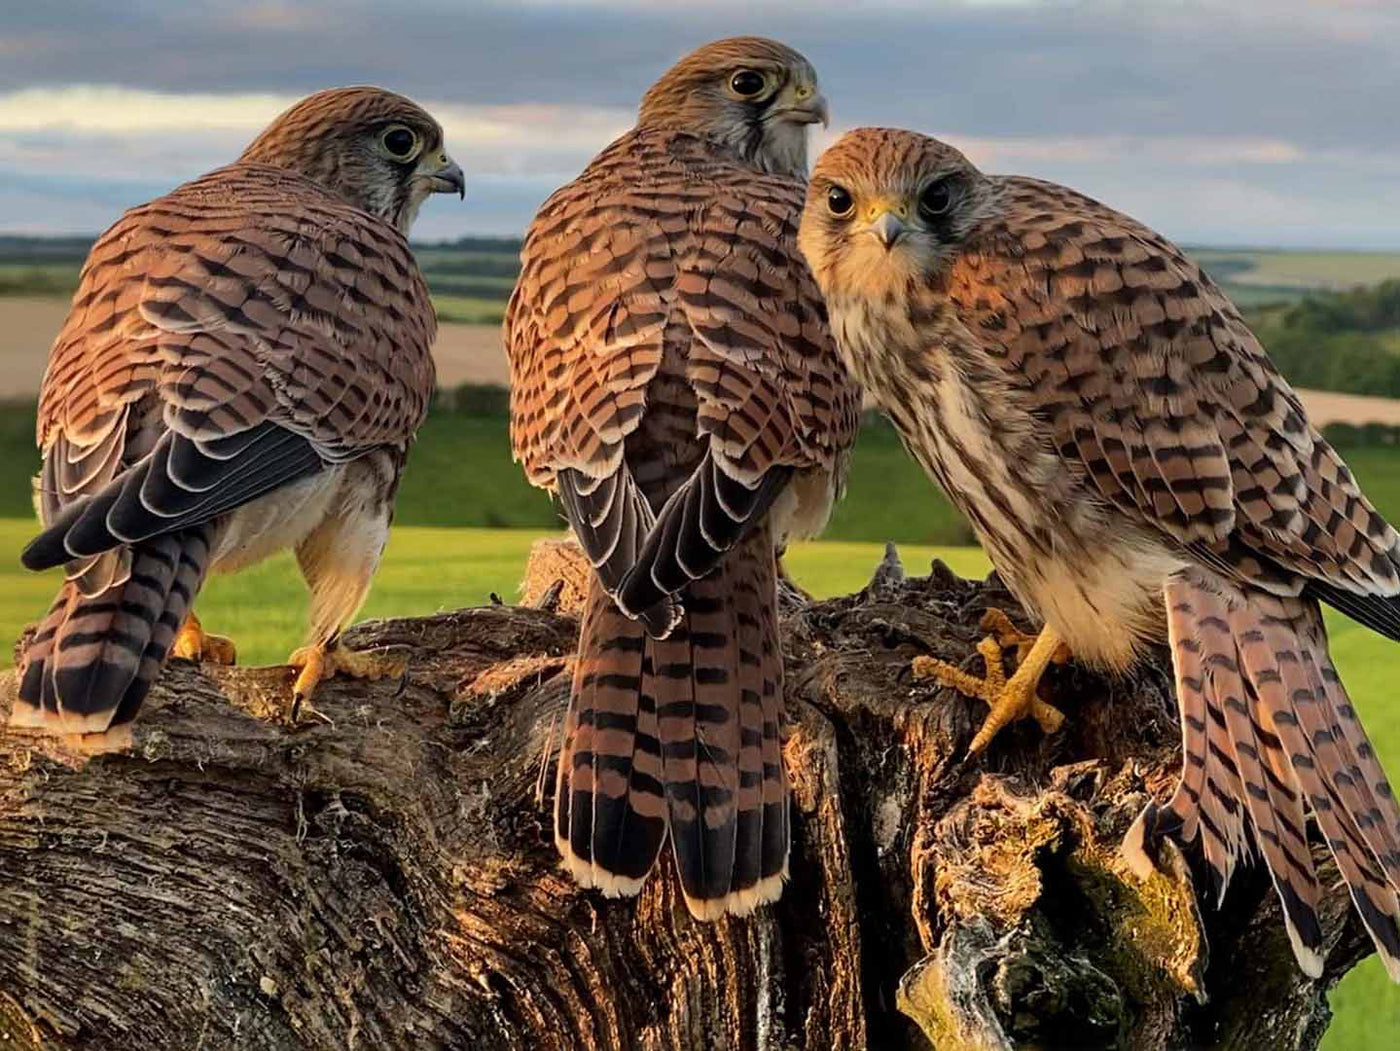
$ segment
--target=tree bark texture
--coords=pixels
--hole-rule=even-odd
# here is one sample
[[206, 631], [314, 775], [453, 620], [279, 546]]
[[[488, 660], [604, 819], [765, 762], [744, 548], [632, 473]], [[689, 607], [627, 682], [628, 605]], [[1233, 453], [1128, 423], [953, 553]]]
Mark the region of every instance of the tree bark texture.
[[[287, 668], [226, 668], [173, 661], [123, 749], [94, 756], [75, 743], [0, 732], [0, 1048], [599, 1048], [736, 1049], [1102, 1047], [1315, 1048], [1328, 1018], [1325, 991], [1369, 949], [1330, 867], [1328, 973], [1314, 984], [1296, 970], [1267, 879], [1246, 868], [1219, 908], [1197, 901], [1189, 858], [1164, 849], [1159, 874], [1140, 882], [1119, 857], [1120, 838], [1149, 796], [1169, 793], [1181, 759], [1165, 655], [1127, 682], [1106, 682], [1071, 665], [1051, 669], [1045, 695], [1069, 715], [1065, 729], [1047, 739], [1032, 723], [1009, 727], [979, 760], [964, 758], [984, 706], [911, 677], [910, 659], [924, 653], [980, 670], [977, 621], [988, 605], [1017, 609], [996, 581], [968, 583], [935, 562], [931, 575], [911, 579], [889, 558], [861, 594], [817, 603], [786, 589], [787, 767], [793, 787], [795, 836], [790, 880], [780, 903], [750, 919], [701, 924], [687, 915], [667, 856], [637, 900], [606, 900], [578, 889], [558, 866], [547, 815], [577, 633], [578, 567], [558, 544], [542, 546], [523, 589], [535, 605], [485, 607], [356, 627], [350, 645], [392, 648], [409, 658], [404, 682], [328, 682], [314, 700], [324, 719], [282, 722], [292, 674]], [[0, 718], [7, 717], [16, 682], [0, 677]]]

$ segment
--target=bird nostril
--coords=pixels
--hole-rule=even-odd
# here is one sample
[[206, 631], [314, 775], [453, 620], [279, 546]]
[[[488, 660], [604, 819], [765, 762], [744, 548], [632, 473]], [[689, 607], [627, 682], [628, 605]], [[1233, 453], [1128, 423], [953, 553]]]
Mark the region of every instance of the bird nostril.
[[907, 207], [885, 203], [870, 207], [866, 214], [866, 221], [872, 223], [879, 219], [883, 215], [891, 215], [901, 221], [907, 220]]

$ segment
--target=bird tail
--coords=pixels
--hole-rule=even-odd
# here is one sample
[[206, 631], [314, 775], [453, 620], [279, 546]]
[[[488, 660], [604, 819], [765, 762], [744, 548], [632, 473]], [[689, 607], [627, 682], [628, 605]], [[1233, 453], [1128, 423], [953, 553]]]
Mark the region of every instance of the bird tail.
[[11, 726], [35, 728], [58, 734], [102, 732], [132, 720], [163, 667], [170, 648], [205, 577], [210, 557], [209, 526], [145, 540], [112, 561], [119, 569], [98, 587], [93, 587], [94, 566], [88, 561], [63, 584], [53, 605], [28, 644], [20, 663], [20, 690], [11, 718]]
[[1294, 952], [1304, 972], [1316, 978], [1322, 971], [1322, 933], [1317, 910], [1320, 888], [1307, 839], [1304, 808], [1311, 810], [1390, 977], [1400, 983], [1400, 812], [1374, 751], [1330, 659], [1320, 608], [1315, 600], [1243, 591], [1204, 572], [1194, 571], [1166, 585], [1166, 601], [1183, 731], [1184, 772], [1174, 795], [1164, 806], [1149, 805], [1128, 837], [1129, 858], [1140, 871], [1150, 866], [1143, 847], [1165, 834], [1186, 845], [1199, 838], [1220, 900], [1236, 861], [1248, 851], [1245, 828], [1249, 827], [1281, 902]]
[[729, 554], [715, 571], [689, 584], [680, 599], [685, 614], [666, 639], [650, 638], [642, 624], [623, 615], [595, 579], [591, 584], [557, 782], [556, 840], [567, 866], [581, 884], [614, 896], [637, 894], [669, 833], [687, 906], [698, 919], [716, 919], [727, 913], [742, 915], [778, 897], [786, 877], [790, 830], [779, 736], [783, 678], [776, 619], [776, 562], [768, 529], [758, 528]]

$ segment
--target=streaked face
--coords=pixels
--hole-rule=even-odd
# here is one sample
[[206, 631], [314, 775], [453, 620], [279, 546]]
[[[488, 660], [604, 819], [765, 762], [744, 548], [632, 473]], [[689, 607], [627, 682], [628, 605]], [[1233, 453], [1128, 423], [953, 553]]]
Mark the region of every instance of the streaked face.
[[446, 153], [441, 130], [434, 121], [430, 123], [406, 113], [375, 122], [363, 129], [358, 141], [347, 145], [366, 157], [364, 195], [371, 203], [370, 210], [384, 217], [407, 235], [423, 202], [433, 193], [454, 192], [465, 197], [465, 181], [461, 170]]
[[980, 216], [987, 202], [986, 180], [957, 150], [917, 133], [886, 129], [859, 129], [844, 136], [820, 158], [810, 182], [798, 241], [827, 299], [852, 296], [881, 297], [923, 281], [950, 263], [963, 237]]
[[815, 70], [801, 54], [779, 43], [761, 38], [733, 38], [704, 46], [681, 61], [657, 82], [643, 99], [638, 123], [682, 128], [732, 147], [741, 159], [764, 171], [800, 176], [807, 172], [807, 126], [829, 120], [827, 103], [819, 90]]
[[324, 91], [299, 102], [270, 125], [245, 151], [241, 160], [268, 164], [296, 171], [327, 187], [356, 206], [381, 217], [407, 234], [423, 201], [434, 192], [464, 192], [464, 175], [445, 150], [441, 128], [427, 112], [405, 97], [377, 88], [347, 88]]

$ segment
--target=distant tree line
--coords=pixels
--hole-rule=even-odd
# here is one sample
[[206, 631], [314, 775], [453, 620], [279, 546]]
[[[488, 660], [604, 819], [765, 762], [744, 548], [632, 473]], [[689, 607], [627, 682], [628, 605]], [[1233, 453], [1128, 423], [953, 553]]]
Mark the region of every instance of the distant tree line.
[[1298, 386], [1366, 395], [1400, 398], [1400, 280], [1391, 280], [1341, 293], [1312, 294], [1292, 306], [1262, 312], [1251, 319], [1272, 360], [1292, 383]]
[[1321, 429], [1324, 436], [1332, 445], [1340, 449], [1383, 446], [1394, 447], [1400, 446], [1400, 427], [1381, 423], [1354, 424], [1335, 422], [1325, 426]]
[[518, 237], [492, 236], [464, 236], [453, 240], [448, 240], [433, 242], [414, 242], [415, 249], [443, 249], [467, 252], [475, 252], [491, 254], [506, 254], [517, 257], [524, 241]]
[[77, 236], [43, 237], [19, 235], [0, 235], [0, 264], [19, 265], [29, 265], [51, 263], [70, 263], [80, 267], [96, 239], [86, 235]]
[[1348, 292], [1311, 296], [1289, 309], [1284, 322], [1291, 326], [1321, 330], [1375, 332], [1400, 329], [1400, 279], [1391, 279], [1369, 286], [1358, 287]]

